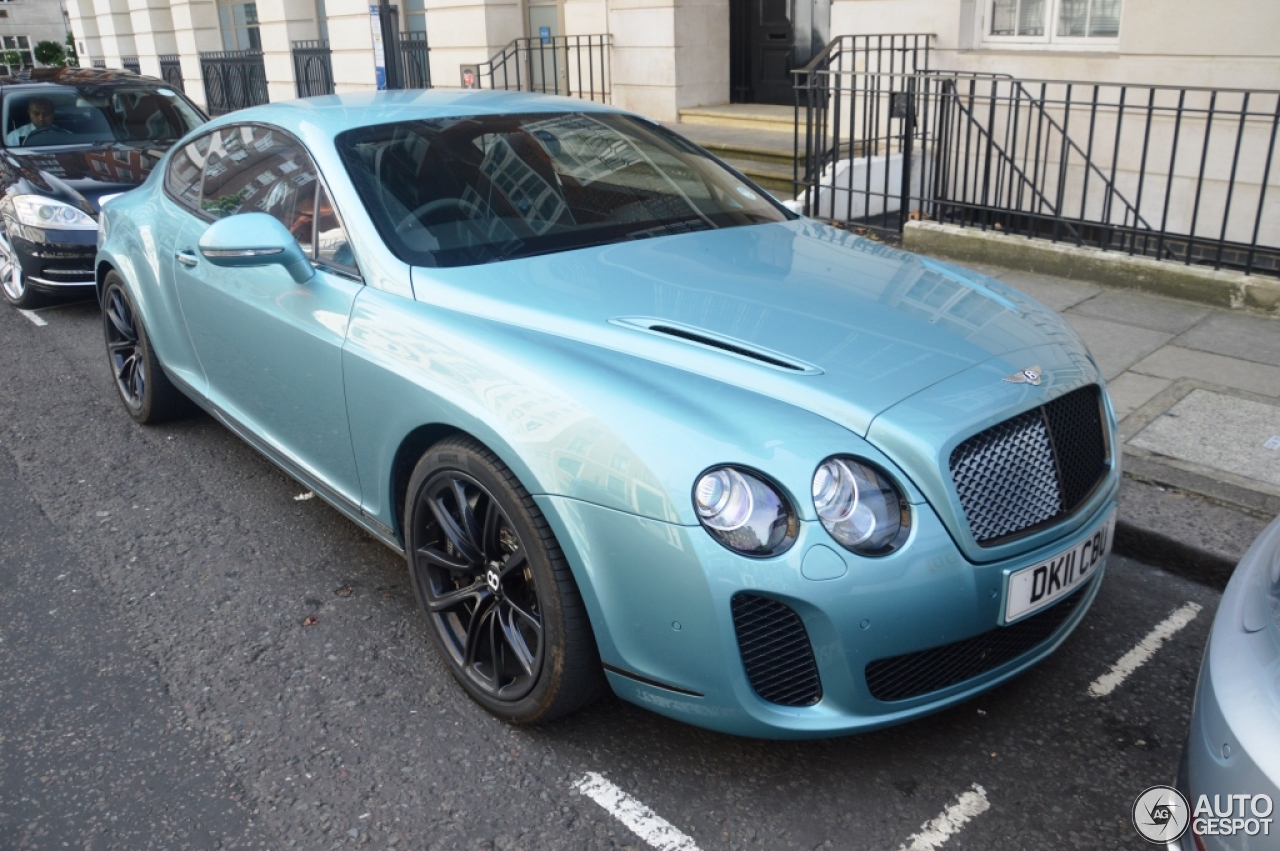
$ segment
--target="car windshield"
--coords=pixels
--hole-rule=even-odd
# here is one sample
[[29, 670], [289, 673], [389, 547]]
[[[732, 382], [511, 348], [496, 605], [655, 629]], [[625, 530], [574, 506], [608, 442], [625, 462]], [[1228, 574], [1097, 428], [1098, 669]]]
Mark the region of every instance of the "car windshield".
[[163, 87], [143, 85], [81, 86], [44, 85], [37, 88], [13, 91], [5, 97], [0, 112], [6, 146], [28, 148], [82, 144], [99, 144], [130, 141], [173, 142], [203, 122], [201, 116], [173, 90]]
[[793, 215], [688, 142], [652, 123], [626, 115], [602, 113], [539, 114], [434, 119], [359, 128], [339, 134], [335, 143], [361, 197], [388, 246], [401, 259], [413, 265], [440, 267], [470, 265], [658, 236], [786, 220]]

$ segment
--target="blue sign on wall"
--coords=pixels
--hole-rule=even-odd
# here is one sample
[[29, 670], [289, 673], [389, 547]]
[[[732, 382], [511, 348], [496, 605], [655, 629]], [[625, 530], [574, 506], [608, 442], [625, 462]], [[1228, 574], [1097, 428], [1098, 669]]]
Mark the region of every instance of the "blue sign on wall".
[[540, 41], [544, 44], [549, 44], [551, 40], [550, 30], [548, 26], [542, 26], [539, 30]]

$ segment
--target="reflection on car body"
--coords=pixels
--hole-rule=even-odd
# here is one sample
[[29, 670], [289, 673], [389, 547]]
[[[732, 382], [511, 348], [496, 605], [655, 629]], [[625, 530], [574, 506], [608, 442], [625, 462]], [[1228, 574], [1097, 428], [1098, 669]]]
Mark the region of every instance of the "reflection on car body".
[[[110, 203], [99, 258], [106, 339], [120, 399], [139, 423], [176, 416], [188, 396], [406, 560], [436, 648], [466, 693], [494, 714], [519, 724], [546, 721], [585, 705], [607, 686], [627, 700], [688, 722], [742, 735], [796, 737], [850, 733], [904, 721], [957, 703], [1020, 673], [1055, 649], [1080, 622], [1101, 585], [1119, 481], [1114, 417], [1098, 368], [1074, 332], [1053, 312], [1003, 284], [796, 216], [691, 143], [644, 119], [603, 105], [509, 93], [400, 93], [335, 96], [260, 107], [223, 117], [182, 140], [164, 161], [164, 176]], [[1090, 567], [1050, 600], [1010, 606], [1011, 576], [1085, 557]], [[1035, 367], [1039, 383], [1004, 380]]]

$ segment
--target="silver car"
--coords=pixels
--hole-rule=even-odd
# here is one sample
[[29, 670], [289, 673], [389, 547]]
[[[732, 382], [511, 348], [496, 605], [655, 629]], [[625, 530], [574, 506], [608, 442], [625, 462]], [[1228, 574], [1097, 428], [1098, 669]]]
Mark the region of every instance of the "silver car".
[[1279, 517], [1268, 526], [1243, 557], [1226, 588], [1214, 622], [1200, 672], [1192, 718], [1176, 785], [1186, 799], [1190, 815], [1185, 833], [1168, 847], [1173, 851], [1214, 851], [1218, 849], [1280, 850], [1280, 813], [1273, 811], [1280, 800], [1280, 521]]

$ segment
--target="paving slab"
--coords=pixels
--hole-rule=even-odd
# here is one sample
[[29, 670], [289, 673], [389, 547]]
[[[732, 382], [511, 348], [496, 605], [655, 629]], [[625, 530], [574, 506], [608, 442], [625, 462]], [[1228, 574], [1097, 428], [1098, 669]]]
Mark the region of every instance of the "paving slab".
[[1130, 440], [1129, 444], [1161, 455], [1184, 460], [1280, 488], [1280, 405], [1255, 401], [1228, 394], [1195, 389]]
[[1010, 270], [999, 270], [998, 279], [1026, 293], [1052, 309], [1061, 312], [1102, 292], [1102, 288], [1089, 283], [1025, 272]]
[[1126, 291], [1108, 290], [1071, 307], [1067, 313], [1094, 317], [1137, 327], [1174, 334], [1182, 333], [1214, 313], [1213, 309], [1193, 303], [1157, 296]]
[[1151, 376], [1170, 379], [1189, 378], [1272, 397], [1280, 397], [1280, 367], [1253, 362], [1173, 345], [1166, 345], [1132, 366], [1132, 371]]
[[1118, 421], [1123, 419], [1149, 401], [1173, 383], [1168, 379], [1158, 378], [1131, 372], [1127, 372], [1108, 382], [1107, 387]]
[[1135, 327], [1105, 320], [1068, 313], [1063, 316], [1085, 342], [1108, 381], [1118, 377], [1127, 369], [1159, 348], [1172, 339], [1172, 334]]
[[1280, 318], [1260, 317], [1236, 313], [1219, 312], [1179, 336], [1174, 344], [1184, 347], [1280, 367]]

